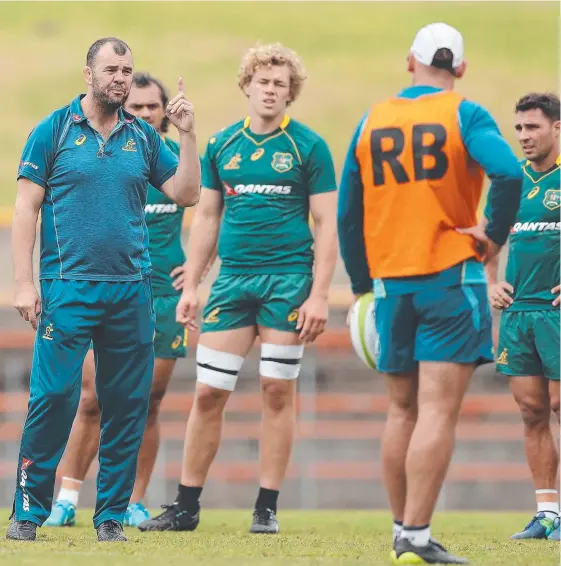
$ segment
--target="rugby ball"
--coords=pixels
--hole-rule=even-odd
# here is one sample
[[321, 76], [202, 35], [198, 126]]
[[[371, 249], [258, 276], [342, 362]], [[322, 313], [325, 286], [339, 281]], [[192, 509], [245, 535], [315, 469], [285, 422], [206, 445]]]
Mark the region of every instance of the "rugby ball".
[[361, 296], [354, 304], [351, 308], [349, 319], [349, 327], [352, 345], [357, 356], [363, 361], [365, 365], [372, 369], [376, 369], [376, 363], [379, 345], [378, 336], [376, 332], [374, 314], [374, 301], [373, 292], [369, 292]]

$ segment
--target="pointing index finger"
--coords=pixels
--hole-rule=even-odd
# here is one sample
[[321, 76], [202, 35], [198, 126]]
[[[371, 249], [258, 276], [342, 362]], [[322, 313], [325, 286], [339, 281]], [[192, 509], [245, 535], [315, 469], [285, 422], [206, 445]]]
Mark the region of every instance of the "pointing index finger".
[[179, 77], [178, 80], [178, 88], [179, 92], [185, 93], [184, 92], [184, 85], [182, 77]]

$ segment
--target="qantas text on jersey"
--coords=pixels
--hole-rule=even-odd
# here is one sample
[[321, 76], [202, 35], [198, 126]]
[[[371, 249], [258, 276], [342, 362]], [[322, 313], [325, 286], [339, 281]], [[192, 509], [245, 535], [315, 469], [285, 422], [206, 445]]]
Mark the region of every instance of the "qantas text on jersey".
[[286, 195], [290, 194], [292, 190], [292, 186], [273, 185], [251, 184], [246, 185], [242, 184], [238, 184], [232, 187], [227, 183], [224, 182], [225, 191], [227, 196], [237, 196], [241, 194], [275, 194]]
[[145, 204], [145, 213], [150, 214], [148, 213], [162, 214], [169, 213], [173, 213], [177, 212], [177, 204], [174, 203], [170, 204]]
[[557, 231], [561, 230], [561, 222], [517, 222], [511, 229], [511, 233], [526, 232], [539, 232], [557, 230]]

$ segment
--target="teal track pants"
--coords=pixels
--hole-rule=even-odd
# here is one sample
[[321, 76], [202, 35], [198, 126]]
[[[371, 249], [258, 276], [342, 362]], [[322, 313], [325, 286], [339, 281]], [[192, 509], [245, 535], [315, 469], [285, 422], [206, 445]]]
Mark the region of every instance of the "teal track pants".
[[95, 528], [110, 518], [122, 523], [135, 481], [137, 460], [146, 422], [154, 363], [153, 341], [155, 329], [155, 321], [150, 278], [139, 281], [115, 282], [98, 282], [55, 279], [41, 281], [42, 309], [35, 342], [31, 375], [28, 412], [24, 427], [18, 464], [16, 489], [13, 509], [16, 520], [29, 520], [41, 526], [50, 514], [53, 496], [56, 470], [65, 449], [80, 399], [83, 361], [92, 340], [94, 345], [97, 395], [101, 413], [101, 428], [96, 508], [93, 520]]

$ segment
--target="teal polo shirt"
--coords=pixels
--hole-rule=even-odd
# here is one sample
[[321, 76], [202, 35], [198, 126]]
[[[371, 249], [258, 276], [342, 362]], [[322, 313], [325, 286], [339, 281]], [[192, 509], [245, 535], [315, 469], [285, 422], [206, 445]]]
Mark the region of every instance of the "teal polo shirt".
[[148, 233], [144, 212], [149, 184], [158, 189], [176, 172], [178, 157], [168, 148], [161, 137], [152, 126], [121, 109], [118, 113], [118, 122], [106, 141], [93, 128], [83, 113], [80, 102], [84, 95], [80, 95], [68, 105], [57, 110], [40, 122], [30, 134], [23, 151], [17, 177], [25, 177], [44, 188], [45, 194], [41, 209], [40, 279], [64, 279], [102, 281], [130, 281], [142, 279], [152, 271], [148, 250]]

